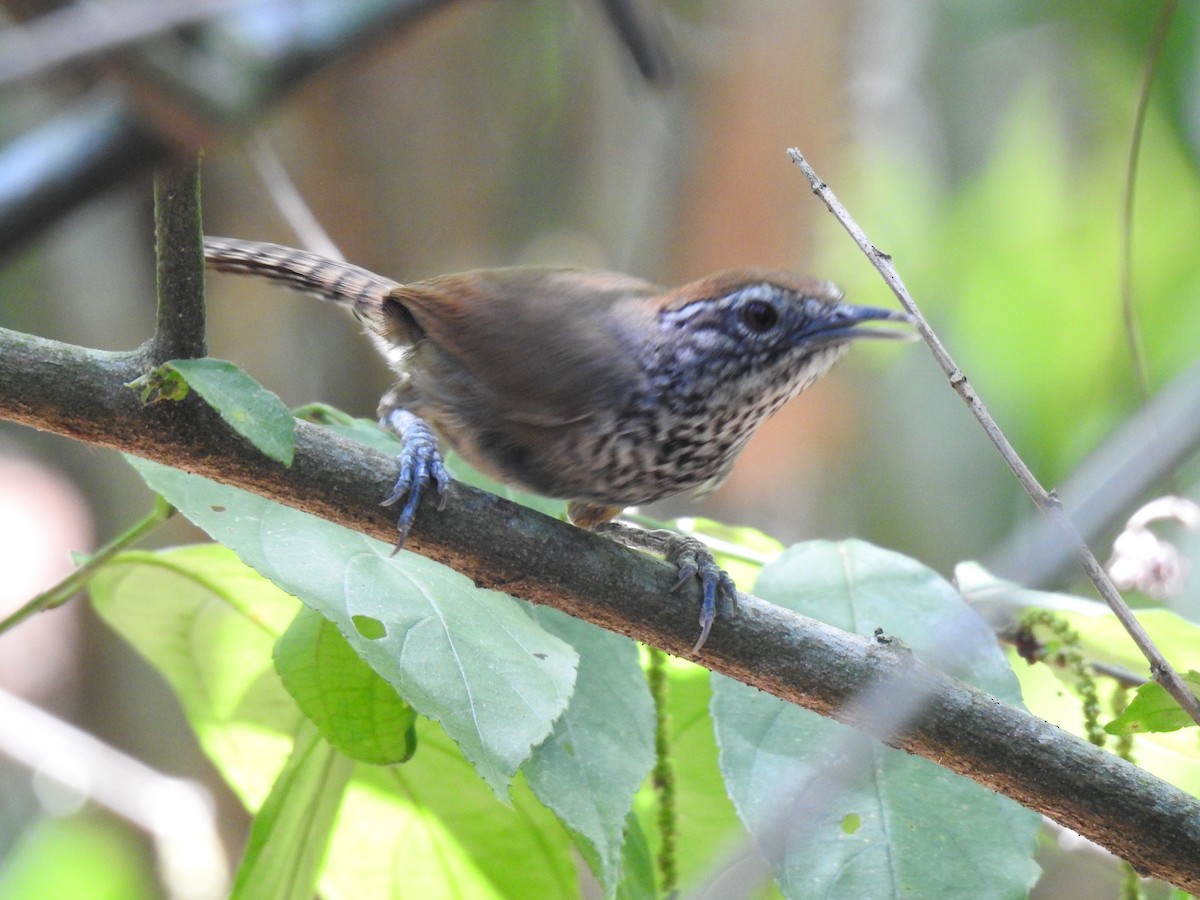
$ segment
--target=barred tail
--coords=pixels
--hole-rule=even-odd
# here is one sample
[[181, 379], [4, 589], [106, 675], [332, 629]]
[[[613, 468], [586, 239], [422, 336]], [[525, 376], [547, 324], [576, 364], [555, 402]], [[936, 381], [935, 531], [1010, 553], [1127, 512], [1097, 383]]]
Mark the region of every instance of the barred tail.
[[313, 294], [321, 299], [348, 306], [369, 318], [378, 314], [385, 299], [400, 284], [362, 268], [333, 260], [305, 251], [270, 243], [206, 236], [203, 241], [207, 266], [218, 271], [259, 276], [302, 292]]

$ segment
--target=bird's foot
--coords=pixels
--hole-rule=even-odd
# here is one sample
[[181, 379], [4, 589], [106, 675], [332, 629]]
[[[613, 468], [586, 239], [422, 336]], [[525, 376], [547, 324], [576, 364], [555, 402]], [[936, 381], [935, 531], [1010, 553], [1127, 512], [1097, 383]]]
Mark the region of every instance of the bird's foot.
[[694, 655], [700, 651], [707, 639], [716, 616], [729, 620], [736, 612], [737, 592], [733, 579], [716, 564], [714, 556], [707, 546], [697, 538], [685, 535], [672, 535], [668, 540], [663, 554], [666, 561], [677, 566], [678, 579], [671, 591], [677, 591], [692, 578], [699, 578], [702, 589], [702, 600], [699, 620], [701, 632], [693, 650]]
[[737, 592], [733, 579], [716, 564], [714, 556], [707, 546], [697, 538], [664, 530], [646, 530], [614, 522], [608, 522], [594, 527], [596, 532], [610, 537], [627, 546], [661, 554], [667, 562], [676, 567], [678, 578], [671, 589], [674, 593], [694, 578], [699, 578], [702, 594], [699, 620], [701, 631], [692, 652], [697, 654], [704, 645], [717, 618], [731, 620], [736, 612]]
[[399, 468], [398, 476], [391, 494], [381, 505], [391, 506], [405, 500], [397, 519], [399, 537], [392, 555], [398, 553], [404, 546], [421, 500], [432, 481], [440, 497], [439, 509], [444, 508], [451, 479], [445, 468], [433, 431], [423, 420], [406, 410], [394, 409], [381, 415], [380, 424], [400, 438], [403, 446], [397, 457]]

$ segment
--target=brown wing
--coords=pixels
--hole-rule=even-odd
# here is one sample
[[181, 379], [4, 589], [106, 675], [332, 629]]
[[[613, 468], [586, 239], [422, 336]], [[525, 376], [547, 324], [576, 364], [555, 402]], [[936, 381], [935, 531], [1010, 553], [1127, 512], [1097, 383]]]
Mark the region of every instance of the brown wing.
[[510, 422], [538, 427], [565, 425], [586, 418], [598, 403], [610, 403], [638, 384], [639, 370], [632, 343], [636, 330], [650, 326], [653, 315], [643, 300], [660, 292], [658, 287], [643, 280], [613, 273], [580, 270], [500, 269], [451, 275], [399, 287], [390, 296], [408, 310], [431, 342], [470, 379], [459, 387], [478, 392], [478, 399]]

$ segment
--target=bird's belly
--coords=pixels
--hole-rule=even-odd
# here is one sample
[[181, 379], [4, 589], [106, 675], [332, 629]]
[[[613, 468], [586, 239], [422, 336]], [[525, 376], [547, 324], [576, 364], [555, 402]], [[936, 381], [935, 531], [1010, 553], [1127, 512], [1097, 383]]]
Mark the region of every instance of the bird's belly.
[[545, 496], [622, 507], [649, 503], [722, 481], [753, 430], [740, 427], [713, 428], [711, 423], [666, 427], [647, 421], [639, 427], [592, 420], [553, 428], [509, 428], [504, 431], [450, 428], [431, 422], [449, 445], [473, 466], [496, 480]]

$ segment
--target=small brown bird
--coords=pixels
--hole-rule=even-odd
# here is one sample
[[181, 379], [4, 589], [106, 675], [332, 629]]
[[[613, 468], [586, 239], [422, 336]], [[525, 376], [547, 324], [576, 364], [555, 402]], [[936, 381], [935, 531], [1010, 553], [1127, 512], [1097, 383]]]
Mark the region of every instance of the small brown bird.
[[872, 320], [908, 321], [904, 313], [847, 305], [834, 284], [779, 271], [744, 269], [721, 272], [672, 290], [614, 272], [534, 268], [478, 270], [403, 285], [357, 267], [279, 245], [220, 238], [205, 238], [205, 259], [216, 270], [257, 275], [353, 309], [399, 378], [380, 404], [380, 423], [402, 440], [399, 477], [386, 505], [405, 501], [398, 518], [401, 546], [430, 483], [443, 497], [450, 483], [437, 446], [438, 435], [479, 470], [500, 481], [542, 495], [570, 500], [568, 515], [574, 524], [606, 533], [629, 545], [660, 552], [679, 569], [678, 587], [697, 576], [703, 588], [698, 651], [708, 636], [720, 599], [723, 612], [735, 603], [735, 586], [699, 540], [666, 532], [647, 532], [609, 522], [625, 507], [648, 503], [688, 491], [707, 491], [724, 482], [738, 453], [765, 419], [827, 372], [856, 338], [902, 338], [903, 332], [863, 326]]

